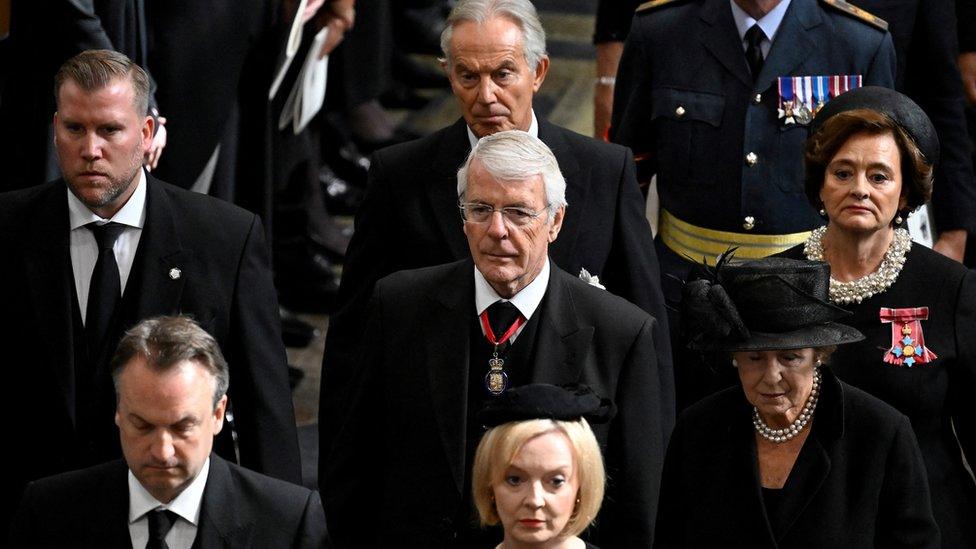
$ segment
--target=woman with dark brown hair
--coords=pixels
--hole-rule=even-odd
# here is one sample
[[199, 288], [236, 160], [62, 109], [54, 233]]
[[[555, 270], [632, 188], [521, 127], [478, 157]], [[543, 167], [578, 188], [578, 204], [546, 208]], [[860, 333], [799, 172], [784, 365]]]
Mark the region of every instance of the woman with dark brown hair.
[[830, 263], [830, 300], [854, 314], [840, 321], [864, 333], [866, 340], [840, 348], [831, 362], [839, 378], [886, 401], [910, 418], [925, 461], [935, 515], [942, 533], [944, 547], [976, 547], [976, 486], [963, 461], [976, 464], [976, 414], [971, 401], [976, 392], [976, 275], [959, 264], [913, 242], [902, 225], [910, 214], [931, 196], [933, 162], [939, 158], [939, 144], [932, 124], [919, 106], [900, 93], [888, 89], [865, 87], [841, 95], [829, 102], [814, 118], [806, 148], [806, 193], [812, 204], [827, 218], [827, 225], [815, 231], [806, 243], [781, 254], [789, 257]]

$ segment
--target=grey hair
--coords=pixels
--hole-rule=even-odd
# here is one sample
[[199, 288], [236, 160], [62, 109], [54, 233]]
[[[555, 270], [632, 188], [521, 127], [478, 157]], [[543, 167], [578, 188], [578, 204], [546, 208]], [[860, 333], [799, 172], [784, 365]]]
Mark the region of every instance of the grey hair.
[[466, 192], [470, 167], [476, 161], [495, 179], [505, 182], [515, 182], [524, 181], [538, 175], [542, 177], [549, 215], [552, 216], [557, 209], [568, 205], [565, 196], [566, 183], [553, 153], [542, 141], [526, 132], [518, 130], [508, 130], [485, 136], [478, 141], [457, 173], [457, 189], [459, 200], [463, 201]]
[[111, 373], [117, 396], [119, 392], [119, 378], [133, 358], [141, 356], [154, 371], [163, 372], [184, 361], [193, 361], [205, 368], [215, 378], [215, 389], [213, 399], [214, 408], [226, 393], [229, 386], [229, 368], [215, 339], [192, 319], [184, 316], [164, 317], [143, 320], [126, 332], [119, 344], [111, 363]]
[[445, 27], [441, 35], [441, 48], [446, 62], [450, 66], [450, 44], [455, 26], [466, 21], [482, 25], [492, 19], [502, 17], [508, 19], [521, 28], [523, 41], [523, 54], [527, 64], [532, 70], [536, 70], [541, 59], [547, 56], [546, 45], [546, 34], [533, 4], [528, 0], [460, 0], [448, 16]]

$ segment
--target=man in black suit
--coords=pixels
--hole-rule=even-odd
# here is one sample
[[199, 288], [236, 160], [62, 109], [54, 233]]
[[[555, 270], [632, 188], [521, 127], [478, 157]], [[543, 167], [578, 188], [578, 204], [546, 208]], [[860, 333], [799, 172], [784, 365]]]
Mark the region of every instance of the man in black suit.
[[46, 478], [30, 484], [14, 522], [11, 544], [15, 547], [141, 547], [178, 549], [224, 547], [324, 547], [326, 539], [324, 516], [317, 492], [250, 471], [211, 454], [214, 437], [223, 428], [230, 372], [215, 339], [187, 317], [161, 317], [143, 321], [126, 333], [112, 362], [112, 378], [119, 398], [115, 418], [125, 459]]
[[47, 405], [37, 409], [31, 422], [16, 422], [14, 436], [22, 446], [2, 481], [2, 502], [16, 502], [26, 481], [120, 457], [119, 443], [110, 422], [116, 404], [106, 366], [123, 330], [150, 316], [180, 313], [194, 316], [224, 347], [235, 377], [229, 392], [236, 442], [227, 428], [217, 442], [217, 452], [233, 461], [238, 449], [242, 465], [293, 482], [301, 482], [297, 439], [273, 284], [260, 221], [253, 214], [215, 199], [178, 189], [145, 174], [141, 166], [152, 135], [152, 118], [144, 115], [148, 85], [145, 73], [121, 53], [94, 49], [69, 60], [59, 74], [56, 144], [64, 179], [0, 195], [0, 255], [5, 261], [0, 273], [0, 298], [6, 310], [0, 321], [0, 343], [6, 351], [0, 360], [8, 387], [17, 388], [3, 402], [2, 413], [17, 418], [43, 392]]
[[396, 273], [378, 282], [372, 297], [364, 352], [351, 393], [347, 414], [330, 457], [324, 463], [323, 490], [329, 522], [337, 546], [366, 547], [421, 543], [426, 547], [495, 547], [501, 532], [478, 530], [471, 503], [470, 472], [474, 451], [483, 431], [475, 416], [484, 403], [511, 386], [529, 383], [583, 383], [616, 404], [618, 415], [607, 425], [593, 426], [603, 450], [610, 484], [592, 541], [603, 547], [651, 547], [663, 451], [674, 417], [661, 411], [663, 402], [674, 402], [659, 378], [656, 345], [668, 336], [655, 329], [658, 321], [634, 305], [563, 270], [548, 259], [549, 244], [565, 229], [566, 187], [554, 154], [538, 139], [522, 131], [504, 131], [480, 139], [456, 179], [471, 258], [444, 265]]
[[[365, 323], [366, 304], [377, 280], [396, 271], [430, 266], [465, 258], [469, 256], [457, 208], [458, 198], [454, 184], [456, 172], [477, 139], [504, 130], [518, 129], [537, 136], [554, 152], [566, 181], [567, 211], [560, 238], [549, 250], [554, 263], [576, 277], [584, 270], [598, 277], [609, 291], [639, 306], [658, 320], [657, 359], [662, 388], [673, 386], [669, 343], [662, 335], [668, 333], [657, 259], [636, 180], [632, 155], [627, 149], [588, 138], [552, 124], [533, 113], [533, 97], [545, 79], [550, 62], [545, 50], [545, 32], [530, 1], [519, 0], [500, 7], [478, 0], [462, 0], [453, 10], [442, 38], [447, 73], [463, 113], [463, 119], [427, 137], [378, 151], [372, 160], [368, 193], [356, 219], [355, 232], [347, 253], [340, 290], [338, 313], [331, 318], [324, 361], [319, 419], [321, 456], [326, 457], [338, 423], [345, 414], [342, 399], [353, 371]], [[672, 409], [672, 402], [662, 402], [662, 414]]]

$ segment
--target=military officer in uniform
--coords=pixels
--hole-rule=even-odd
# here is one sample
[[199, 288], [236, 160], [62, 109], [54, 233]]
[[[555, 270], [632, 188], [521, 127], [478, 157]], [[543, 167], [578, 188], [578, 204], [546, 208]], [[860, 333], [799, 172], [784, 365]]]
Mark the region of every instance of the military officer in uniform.
[[[857, 85], [893, 86], [897, 60], [886, 22], [840, 0], [655, 0], [639, 7], [624, 49], [617, 77], [610, 140], [631, 147], [638, 162], [638, 179], [644, 183], [656, 175], [661, 207], [657, 240], [665, 297], [673, 314], [694, 261], [713, 260], [730, 246], [738, 246], [737, 258], [760, 258], [804, 241], [809, 231], [825, 222], [806, 200], [803, 190], [803, 149], [808, 125], [820, 102]], [[810, 84], [826, 84], [826, 93], [809, 93]], [[676, 379], [680, 400], [690, 403], [683, 395], [682, 379]], [[672, 329], [680, 327], [680, 318], [670, 318]]]

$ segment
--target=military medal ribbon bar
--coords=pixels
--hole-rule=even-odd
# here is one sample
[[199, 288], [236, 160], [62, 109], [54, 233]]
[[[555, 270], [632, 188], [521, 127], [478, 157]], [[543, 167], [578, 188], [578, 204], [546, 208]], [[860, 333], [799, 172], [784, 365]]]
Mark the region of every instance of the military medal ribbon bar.
[[861, 87], [862, 83], [862, 75], [837, 75], [825, 76], [786, 76], [778, 77], [777, 82], [779, 96], [778, 117], [786, 125], [798, 124], [803, 125], [809, 124], [818, 111], [831, 99], [849, 90]]

